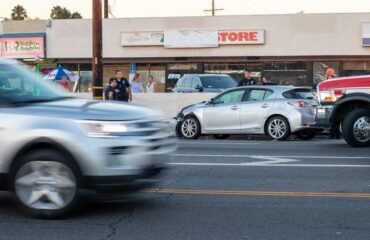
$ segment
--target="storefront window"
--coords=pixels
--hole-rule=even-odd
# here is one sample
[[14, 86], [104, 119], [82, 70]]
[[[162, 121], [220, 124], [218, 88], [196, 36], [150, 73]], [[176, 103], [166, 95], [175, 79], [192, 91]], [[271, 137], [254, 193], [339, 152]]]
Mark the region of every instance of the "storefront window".
[[149, 75], [152, 75], [157, 85], [157, 91], [160, 92], [164, 92], [165, 88], [165, 71], [166, 69], [164, 64], [138, 64], [137, 67], [137, 71], [140, 75], [141, 83], [144, 90], [145, 90], [148, 82], [148, 79]]
[[246, 67], [246, 65], [245, 64], [233, 63], [218, 63], [214, 64], [204, 64], [204, 73], [209, 74], [227, 74], [229, 75], [236, 80], [240, 80], [243, 76], [244, 70]]
[[167, 66], [167, 70], [197, 70], [197, 64], [195, 63], [177, 63], [175, 64], [168, 64]]
[[263, 69], [263, 74], [267, 74], [271, 76], [272, 82], [277, 83], [281, 85], [285, 85], [306, 86], [312, 86], [312, 82], [308, 78], [307, 62], [269, 62], [264, 64]]
[[343, 76], [353, 76], [366, 75], [370, 74], [370, 62], [344, 62], [343, 65], [343, 73], [342, 71]]
[[329, 67], [334, 69], [337, 75], [338, 75], [339, 71], [339, 62], [314, 62], [313, 65], [313, 85], [315, 86], [326, 79], [326, 75], [325, 74], [328, 67], [329, 69]]

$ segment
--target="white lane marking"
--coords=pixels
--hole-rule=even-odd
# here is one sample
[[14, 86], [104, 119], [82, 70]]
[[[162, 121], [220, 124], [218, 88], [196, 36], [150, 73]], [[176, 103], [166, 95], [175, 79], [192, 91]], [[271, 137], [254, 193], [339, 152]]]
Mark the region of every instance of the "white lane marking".
[[261, 143], [251, 142], [246, 143], [238, 142], [215, 142], [207, 141], [209, 142], [201, 141], [188, 142], [186, 141], [177, 141], [176, 144], [192, 144], [199, 145], [197, 144], [210, 145], [225, 145], [229, 144], [236, 145], [258, 145]]
[[261, 157], [268, 158], [293, 158], [312, 159], [370, 159], [370, 157], [365, 157], [345, 156], [265, 156], [245, 155], [221, 155], [201, 154], [171, 154], [171, 156], [186, 157], [218, 157], [223, 158], [227, 157], [236, 158], [263, 158]]
[[253, 162], [243, 163], [241, 164], [248, 165], [262, 165], [277, 164], [293, 162], [299, 162], [300, 160], [293, 159], [281, 158], [276, 157], [262, 156], [251, 156], [251, 158], [264, 160], [268, 160], [267, 161]]
[[251, 164], [245, 163], [234, 163], [236, 164], [228, 163], [168, 163], [169, 165], [188, 166], [228, 166], [249, 167], [312, 167], [333, 168], [370, 168], [370, 165], [355, 165], [337, 164], [339, 165], [333, 164], [261, 164], [255, 163]]

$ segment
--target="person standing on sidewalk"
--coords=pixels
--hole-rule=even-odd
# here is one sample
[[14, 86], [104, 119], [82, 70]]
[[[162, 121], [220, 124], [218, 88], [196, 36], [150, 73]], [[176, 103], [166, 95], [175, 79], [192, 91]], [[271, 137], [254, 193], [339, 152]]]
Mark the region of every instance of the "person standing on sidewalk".
[[132, 81], [131, 82], [132, 93], [142, 93], [143, 91], [143, 90], [140, 79], [140, 74], [136, 73]]
[[157, 92], [157, 85], [154, 81], [154, 77], [151, 75], [149, 75], [148, 79], [148, 83], [146, 87], [146, 93], [153, 93]]
[[115, 77], [111, 79], [115, 79], [117, 81], [117, 85], [116, 87], [118, 94], [118, 100], [121, 101], [127, 102], [132, 101], [132, 97], [131, 86], [128, 80], [122, 76], [122, 72], [120, 70], [116, 70], [115, 73]]
[[262, 79], [262, 85], [278, 85], [275, 83], [271, 82], [271, 76], [267, 74], [263, 76]]
[[113, 78], [109, 80], [109, 85], [105, 90], [104, 92], [105, 100], [118, 100], [118, 93], [116, 87], [117, 87], [117, 83], [116, 79]]
[[244, 78], [240, 80], [239, 84], [237, 85], [240, 86], [245, 86], [254, 85], [258, 84], [257, 80], [252, 77], [252, 73], [249, 69], [245, 69], [244, 76]]

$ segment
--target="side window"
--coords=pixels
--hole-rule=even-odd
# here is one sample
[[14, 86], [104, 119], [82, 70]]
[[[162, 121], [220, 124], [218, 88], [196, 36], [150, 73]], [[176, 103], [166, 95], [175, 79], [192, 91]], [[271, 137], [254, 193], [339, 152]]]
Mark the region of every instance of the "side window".
[[176, 87], [180, 88], [184, 86], [181, 85], [183, 85], [183, 81], [185, 77], [183, 77], [179, 79], [176, 85]]
[[243, 98], [245, 91], [244, 89], [238, 89], [240, 90], [236, 90], [223, 94], [215, 99], [214, 102], [217, 104], [228, 104], [241, 102]]
[[270, 97], [273, 93], [271, 90], [255, 89], [251, 89], [248, 96], [247, 101], [261, 101], [266, 99]]
[[201, 83], [199, 78], [198, 77], [194, 77], [193, 80], [192, 84], [192, 88], [194, 89], [198, 86], [201, 86]]
[[183, 86], [181, 87], [187, 88], [191, 88], [192, 86], [192, 78], [193, 77], [189, 76], [185, 78], [184, 78], [183, 82]]

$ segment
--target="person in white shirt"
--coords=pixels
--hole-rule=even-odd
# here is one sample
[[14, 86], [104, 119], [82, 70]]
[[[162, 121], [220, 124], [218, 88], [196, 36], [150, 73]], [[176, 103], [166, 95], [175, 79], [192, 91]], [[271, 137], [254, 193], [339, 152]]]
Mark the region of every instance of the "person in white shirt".
[[157, 92], [157, 85], [154, 81], [154, 77], [151, 75], [149, 75], [148, 78], [148, 83], [146, 87], [146, 93], [153, 93]]

